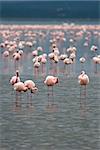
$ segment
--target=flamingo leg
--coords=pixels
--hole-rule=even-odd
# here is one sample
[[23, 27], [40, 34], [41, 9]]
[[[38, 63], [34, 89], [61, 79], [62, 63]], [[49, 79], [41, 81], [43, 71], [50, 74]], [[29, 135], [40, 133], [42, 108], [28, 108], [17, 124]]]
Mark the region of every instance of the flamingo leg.
[[65, 75], [68, 75], [68, 70], [67, 67], [68, 67], [65, 63]]
[[29, 97], [29, 93], [27, 91], [27, 105], [28, 107]]
[[54, 73], [58, 74], [58, 63], [56, 63], [56, 72]]
[[52, 73], [52, 60], [50, 60], [50, 65], [49, 63], [50, 67], [49, 65], [50, 73]]
[[19, 96], [20, 104], [21, 106], [22, 97], [22, 93], [20, 91]]
[[32, 93], [30, 92], [29, 104], [31, 107], [32, 105]]
[[43, 71], [45, 77], [46, 73], [46, 64], [43, 64], [43, 66], [44, 70], [43, 68], [44, 72]]
[[36, 71], [34, 66], [33, 73], [35, 77]]
[[48, 107], [50, 103], [50, 94], [49, 85], [48, 88], [48, 94], [47, 92], [48, 98]]
[[95, 65], [95, 72], [97, 75], [97, 62]]
[[66, 65], [65, 63], [63, 66], [63, 72], [62, 70], [63, 74], [65, 73]]
[[54, 66], [54, 75], [58, 74], [57, 73], [57, 63], [55, 63]]
[[32, 93], [30, 92], [29, 94], [27, 91], [27, 106], [32, 106]]
[[34, 68], [34, 75], [36, 78], [36, 68]]
[[16, 102], [15, 100], [16, 107], [19, 107], [19, 98], [17, 90], [16, 93]]
[[15, 71], [16, 69], [16, 59], [14, 63], [15, 67]]
[[84, 95], [86, 99], [86, 84], [84, 87]]
[[37, 68], [37, 77], [39, 74], [39, 68]]
[[41, 68], [42, 66], [42, 75], [44, 72], [44, 67], [43, 62]]
[[84, 102], [83, 103], [82, 99], [80, 99], [80, 114], [83, 119], [84, 119], [84, 118], [86, 115], [86, 110], [85, 106], [86, 106]]
[[53, 85], [52, 87], [52, 105], [54, 105], [54, 96], [53, 89]]
[[81, 71], [84, 70], [84, 66], [82, 62], [81, 65]]
[[80, 100], [82, 95], [81, 94], [82, 94], [81, 91], [82, 86], [80, 85]]
[[16, 69], [18, 69], [18, 61], [16, 61]]
[[35, 76], [37, 79], [38, 72], [38, 68], [35, 68]]
[[71, 65], [69, 63], [69, 76], [71, 72]]

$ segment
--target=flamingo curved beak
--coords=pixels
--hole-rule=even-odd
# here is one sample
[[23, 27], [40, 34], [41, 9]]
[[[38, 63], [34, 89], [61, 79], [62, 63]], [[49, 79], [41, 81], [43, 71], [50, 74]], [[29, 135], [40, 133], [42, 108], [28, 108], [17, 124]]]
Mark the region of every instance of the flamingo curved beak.
[[59, 83], [59, 79], [57, 77], [56, 83]]

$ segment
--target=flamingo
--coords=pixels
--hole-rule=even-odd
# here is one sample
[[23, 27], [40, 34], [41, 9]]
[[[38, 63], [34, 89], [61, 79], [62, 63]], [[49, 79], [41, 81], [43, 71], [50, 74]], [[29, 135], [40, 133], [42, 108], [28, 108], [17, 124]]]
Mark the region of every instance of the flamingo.
[[97, 57], [100, 55], [93, 57], [93, 61], [95, 65], [94, 70], [95, 68], [94, 72], [97, 73], [97, 64], [100, 64], [100, 57]]
[[13, 87], [16, 92], [16, 107], [21, 105], [18, 105], [18, 101], [19, 101], [18, 97], [18, 93], [25, 92], [28, 90], [28, 89], [23, 82], [18, 82], [14, 84]]
[[[89, 78], [87, 74], [86, 75], [85, 71], [82, 71], [80, 75], [78, 77], [78, 81], [80, 85], [85, 87], [85, 91], [84, 94], [86, 97], [86, 87], [89, 83]], [[81, 87], [80, 89], [80, 96], [81, 94]]]
[[30, 89], [30, 93], [31, 92], [29, 101], [31, 101], [29, 103], [32, 107], [32, 93], [35, 94], [38, 90], [38, 89], [35, 84], [32, 80], [27, 80], [24, 82], [25, 88], [26, 86], [29, 91]]
[[59, 61], [59, 56], [56, 54], [54, 54], [54, 59], [53, 57], [54, 65], [54, 72], [53, 73], [54, 75], [57, 74], [58, 70], [58, 65], [57, 65]]
[[7, 51], [4, 51], [3, 55], [4, 57], [8, 57], [9, 55], [9, 51], [5, 50]]
[[82, 57], [78, 60], [82, 63], [83, 63], [87, 60], [83, 57]]
[[8, 67], [9, 61], [9, 51], [7, 50], [3, 52], [4, 62], [5, 64], [5, 68]]
[[34, 57], [38, 56], [38, 52], [39, 51], [35, 50], [33, 51], [32, 52], [32, 56]]
[[46, 62], [47, 64], [47, 58], [46, 60], [47, 55], [43, 54], [41, 59], [42, 67], [42, 75], [44, 73], [45, 74], [46, 73], [45, 66]]
[[81, 64], [81, 69], [83, 69], [83, 64], [85, 63], [86, 59], [83, 57], [82, 56], [79, 60]]
[[19, 71], [20, 70], [16, 70], [16, 75], [14, 76], [10, 79], [10, 83], [13, 85], [18, 82], [20, 82]]
[[27, 88], [32, 92], [30, 93], [36, 93], [34, 92], [38, 90], [38, 89], [35, 84], [32, 80], [26, 80], [24, 83]]
[[18, 91], [19, 92], [26, 92], [28, 89], [23, 82], [18, 82], [14, 84], [14, 90]]
[[13, 56], [15, 63], [15, 68], [16, 70], [18, 68], [17, 64], [18, 65], [17, 63], [20, 59], [22, 54], [20, 54], [18, 50], [13, 54]]
[[98, 47], [96, 45], [92, 45], [90, 50], [94, 52], [98, 50]]
[[40, 62], [36, 61], [34, 64], [34, 69], [35, 73], [34, 73], [36, 77], [37, 77], [37, 76], [39, 73]]
[[54, 103], [54, 99], [53, 90], [53, 86], [57, 84], [58, 82], [59, 84], [59, 80], [58, 77], [53, 76], [49, 75], [50, 76], [47, 76], [44, 82], [45, 86], [46, 84], [48, 88], [48, 106], [49, 104], [49, 100], [50, 94], [49, 87], [52, 87], [52, 95], [53, 101], [52, 106]]
[[[64, 62], [64, 71], [66, 74], [66, 65], [69, 65], [73, 63], [71, 59], [70, 58], [66, 58], [62, 61]], [[70, 66], [69, 66], [67, 74], [68, 72], [70, 75]]]

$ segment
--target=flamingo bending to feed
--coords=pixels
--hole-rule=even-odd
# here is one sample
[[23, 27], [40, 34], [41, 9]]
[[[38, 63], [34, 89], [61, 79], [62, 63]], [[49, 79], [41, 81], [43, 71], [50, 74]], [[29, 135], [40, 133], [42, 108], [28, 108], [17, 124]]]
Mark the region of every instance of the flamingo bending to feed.
[[26, 92], [28, 89], [23, 82], [18, 82], [14, 84], [14, 90], [18, 91], [19, 92]]
[[30, 94], [29, 103], [32, 107], [32, 93], [35, 94], [38, 90], [38, 89], [35, 84], [32, 80], [27, 80], [24, 82], [25, 87], [27, 87], [28, 91], [29, 89], [31, 93]]
[[35, 84], [32, 80], [26, 80], [24, 83], [27, 88], [32, 92], [30, 93], [35, 93], [38, 89]]
[[[18, 82], [13, 85], [14, 89], [16, 92], [16, 107], [19, 106], [20, 106], [18, 102], [19, 102], [18, 93], [25, 92], [28, 90], [28, 89], [23, 82]], [[21, 96], [21, 95], [20, 94], [20, 96]], [[21, 99], [21, 98], [20, 97], [20, 99]]]

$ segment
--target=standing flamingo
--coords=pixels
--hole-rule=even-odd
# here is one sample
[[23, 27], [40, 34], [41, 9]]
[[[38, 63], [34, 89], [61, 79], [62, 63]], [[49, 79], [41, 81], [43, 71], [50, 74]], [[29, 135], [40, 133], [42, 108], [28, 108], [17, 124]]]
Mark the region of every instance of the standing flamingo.
[[53, 101], [52, 106], [54, 103], [54, 99], [53, 90], [53, 86], [57, 84], [58, 82], [59, 84], [59, 80], [58, 77], [51, 76], [47, 76], [44, 82], [44, 84], [48, 86], [48, 106], [49, 104], [50, 92], [49, 87], [52, 87], [52, 99], [53, 97], [52, 103]]
[[[11, 78], [10, 80], [10, 84], [13, 86], [15, 86], [13, 85], [17, 83], [20, 82], [19, 71], [20, 70], [16, 70], [16, 75]], [[16, 103], [17, 105], [18, 97], [18, 93], [16, 91]]]
[[18, 50], [13, 54], [13, 56], [15, 64], [15, 69], [18, 69], [19, 66], [18, 63], [20, 59], [22, 54], [20, 54]]
[[[86, 75], [85, 71], [82, 71], [80, 75], [78, 77], [78, 81], [80, 85], [85, 87], [84, 95], [86, 96], [86, 87], [89, 83], [89, 78], [87, 74]], [[81, 94], [81, 86], [80, 88], [80, 96]]]
[[19, 71], [20, 70], [16, 70], [16, 75], [14, 76], [10, 79], [10, 83], [13, 85], [18, 82], [20, 82]]
[[45, 67], [46, 67], [45, 64], [46, 66], [47, 61], [46, 57], [48, 56], [45, 54], [43, 54], [41, 60], [42, 65], [41, 63], [42, 67], [42, 76], [44, 74], [45, 76], [46, 72], [46, 70]]
[[34, 64], [34, 74], [37, 78], [37, 75], [39, 75], [39, 72], [40, 62], [36, 61]]
[[8, 68], [9, 62], [9, 51], [7, 50], [3, 52], [4, 62], [5, 63], [4, 67], [5, 69]]
[[81, 68], [83, 71], [84, 67], [83, 64], [85, 63], [86, 59], [83, 57], [82, 56], [79, 60], [81, 64]]
[[94, 73], [97, 73], [97, 64], [100, 64], [100, 58], [98, 56], [94, 56], [96, 57], [93, 57], [94, 67]]

